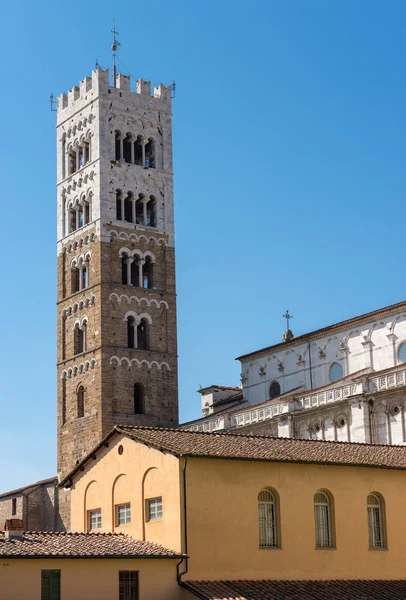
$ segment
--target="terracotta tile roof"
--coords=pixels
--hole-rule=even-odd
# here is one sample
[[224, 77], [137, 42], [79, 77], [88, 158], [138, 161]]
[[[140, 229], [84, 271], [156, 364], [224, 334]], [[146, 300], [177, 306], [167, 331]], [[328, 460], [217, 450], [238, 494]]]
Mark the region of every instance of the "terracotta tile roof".
[[296, 342], [304, 342], [311, 338], [319, 336], [333, 330], [362, 322], [368, 322], [368, 320], [382, 316], [384, 314], [406, 309], [406, 301], [401, 301], [401, 302], [387, 306], [383, 308], [379, 309], [333, 324], [293, 338], [287, 342], [282, 342], [247, 353], [236, 358], [236, 360], [239, 360], [278, 348], [286, 348], [288, 345], [292, 345]]
[[406, 580], [385, 581], [371, 580], [341, 580], [319, 581], [278, 581], [265, 580], [261, 581], [192, 581], [184, 582], [185, 587], [203, 600], [344, 600], [406, 600]]
[[15, 495], [21, 493], [30, 488], [32, 488], [41, 485], [45, 485], [58, 482], [58, 478], [59, 477], [55, 476], [50, 478], [38, 481], [34, 483], [15, 489], [5, 492], [4, 492], [0, 494], [0, 498], [2, 498], [11, 495]]
[[110, 438], [117, 434], [122, 434], [137, 442], [180, 457], [193, 457], [216, 458], [262, 461], [307, 463], [372, 467], [396, 469], [406, 469], [406, 446], [399, 446], [297, 439], [221, 432], [206, 433], [187, 430], [117, 425], [65, 478], [59, 486], [69, 485], [71, 479], [105, 444]]
[[142, 557], [179, 558], [182, 554], [167, 549], [155, 543], [138, 541], [127, 535], [120, 533], [67, 533], [45, 532], [27, 532], [22, 539], [5, 540], [4, 534], [0, 534], [0, 557], [4, 558], [13, 557], [31, 558], [36, 557], [80, 557], [84, 558], [101, 557]]

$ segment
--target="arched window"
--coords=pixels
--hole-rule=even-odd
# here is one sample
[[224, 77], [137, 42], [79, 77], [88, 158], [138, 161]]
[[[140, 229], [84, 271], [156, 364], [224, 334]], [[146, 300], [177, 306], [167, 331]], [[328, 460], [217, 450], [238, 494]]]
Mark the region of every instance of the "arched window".
[[76, 324], [74, 330], [74, 355], [86, 352], [86, 342], [87, 324], [85, 320], [82, 325]]
[[156, 200], [154, 196], [150, 196], [150, 200], [147, 202], [146, 211], [146, 225], [152, 227], [156, 227]]
[[138, 135], [136, 140], [134, 143], [134, 161], [136, 165], [143, 166], [143, 137], [140, 135]]
[[62, 424], [63, 426], [66, 422], [67, 418], [66, 412], [66, 380], [65, 376], [62, 380], [62, 412], [61, 416], [62, 420]]
[[84, 416], [85, 391], [83, 385], [80, 385], [77, 391], [77, 417], [80, 418]]
[[134, 414], [144, 414], [145, 411], [144, 406], [144, 390], [142, 384], [138, 383], [135, 383], [134, 386], [133, 390], [134, 398]]
[[122, 194], [121, 190], [116, 190], [116, 219], [119, 220], [123, 220], [122, 203]]
[[343, 371], [342, 367], [339, 363], [335, 362], [333, 363], [332, 363], [330, 367], [329, 372], [330, 382], [334, 382], [342, 378], [343, 376]]
[[269, 395], [270, 399], [272, 399], [279, 396], [281, 392], [281, 390], [279, 382], [275, 381], [273, 381], [270, 386], [269, 391]]
[[125, 162], [127, 163], [131, 163], [132, 161], [132, 138], [131, 133], [127, 133], [123, 140], [123, 157]]
[[147, 256], [144, 263], [142, 272], [143, 278], [143, 288], [146, 289], [151, 289], [153, 286], [153, 264], [151, 256]]
[[331, 497], [327, 492], [320, 490], [314, 495], [314, 509], [315, 525], [316, 547], [319, 548], [329, 548], [334, 547], [333, 534], [332, 514]]
[[131, 264], [130, 260], [132, 260], [125, 254], [123, 254], [121, 259], [122, 263], [122, 284], [125, 285], [130, 285], [131, 283]]
[[141, 193], [136, 201], [135, 211], [136, 209], [136, 224], [143, 225], [144, 225], [144, 201], [143, 203], [144, 195], [142, 194]]
[[367, 501], [368, 524], [369, 548], [386, 548], [385, 535], [385, 519], [383, 498], [377, 493], [368, 494]]
[[72, 294], [78, 292], [80, 289], [80, 277], [79, 268], [75, 267], [71, 269], [71, 292]]
[[140, 322], [137, 328], [137, 348], [141, 350], [147, 350], [148, 348], [148, 325], [147, 321], [144, 317]]
[[136, 324], [135, 323], [135, 319], [133, 316], [129, 316], [127, 320], [127, 332], [128, 348], [136, 348], [135, 340], [135, 328]]
[[121, 158], [121, 135], [119, 131], [115, 131], [115, 158], [118, 162]]
[[145, 146], [145, 167], [154, 168], [155, 168], [155, 142], [153, 138], [150, 138]]
[[278, 514], [277, 499], [275, 493], [268, 489], [263, 489], [258, 495], [258, 515], [259, 537], [259, 547], [279, 547], [278, 522]]
[[131, 192], [130, 191], [124, 201], [124, 220], [131, 223], [132, 221], [132, 212], [133, 196]]

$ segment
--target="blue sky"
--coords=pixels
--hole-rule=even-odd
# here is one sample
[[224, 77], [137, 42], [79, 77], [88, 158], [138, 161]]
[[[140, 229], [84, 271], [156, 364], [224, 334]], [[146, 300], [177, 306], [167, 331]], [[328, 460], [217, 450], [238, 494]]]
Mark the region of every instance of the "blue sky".
[[239, 366], [234, 357], [279, 341], [285, 328], [281, 315], [287, 307], [294, 316], [292, 327], [296, 335], [405, 299], [406, 294], [401, 265], [404, 245], [405, 187], [406, 5], [403, 1], [345, 0], [231, 0], [128, 2], [81, 3], [72, 11], [64, 3], [22, 1], [3, 4], [0, 167], [3, 210], [0, 313], [1, 490], [21, 485], [56, 473], [56, 269], [55, 113], [50, 111], [49, 94], [67, 91], [94, 68], [96, 57], [103, 67], [110, 67], [110, 32], [113, 15], [120, 31], [120, 71], [158, 83], [178, 83], [173, 109], [179, 350], [180, 417], [185, 421], [200, 416], [198, 385], [239, 383]]

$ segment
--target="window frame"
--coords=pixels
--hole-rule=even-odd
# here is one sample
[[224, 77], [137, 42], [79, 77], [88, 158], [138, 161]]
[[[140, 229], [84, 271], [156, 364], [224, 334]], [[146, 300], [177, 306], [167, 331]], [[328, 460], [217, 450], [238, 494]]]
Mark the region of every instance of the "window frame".
[[[318, 550], [332, 550], [336, 549], [335, 524], [334, 501], [332, 494], [328, 490], [320, 489], [313, 496], [314, 525], [315, 529], [315, 548]], [[316, 506], [318, 508], [327, 507], [327, 520], [326, 518], [328, 544], [323, 544], [323, 535], [326, 535], [320, 531], [323, 524], [320, 518], [322, 511], [320, 510], [316, 510]], [[326, 498], [326, 503], [316, 499], [316, 497], [321, 495]]]
[[[158, 496], [160, 497], [155, 497], [146, 499], [146, 521], [148, 522], [161, 521], [163, 518], [163, 501], [162, 496]], [[153, 502], [157, 502], [156, 516], [152, 516], [151, 507]], [[160, 502], [160, 511], [159, 510], [159, 500]]]
[[[127, 503], [122, 503], [115, 506], [116, 527], [120, 527], [125, 526], [131, 524], [131, 503], [129, 502], [125, 502]], [[125, 509], [125, 519], [129, 519], [122, 522], [120, 522], [120, 509]], [[127, 510], [128, 507], [128, 512]]]
[[[87, 518], [88, 532], [101, 530], [102, 528], [102, 513], [101, 506], [100, 508], [92, 509], [87, 511]], [[91, 526], [92, 522], [92, 517], [93, 513], [99, 513], [100, 515], [100, 526], [93, 527]], [[96, 524], [98, 523], [99, 519], [97, 519]]]
[[[387, 550], [388, 548], [387, 544], [386, 521], [385, 501], [382, 495], [378, 492], [375, 491], [368, 494], [367, 499], [367, 515], [368, 537], [368, 549], [372, 551]], [[374, 535], [371, 535], [375, 524], [370, 521], [371, 509], [374, 509], [379, 506], [379, 525], [380, 544], [372, 543]], [[370, 504], [369, 499], [372, 497], [377, 500], [378, 504]]]
[[129, 571], [119, 570], [119, 600], [139, 600], [139, 571]]
[[[61, 600], [61, 569], [41, 569], [41, 600]], [[56, 583], [52, 581], [57, 574]]]
[[[280, 509], [279, 496], [274, 488], [266, 487], [261, 489], [257, 496], [258, 528], [258, 546], [260, 550], [266, 550], [281, 549]], [[265, 493], [269, 494], [272, 500], [266, 500], [259, 498]], [[271, 539], [271, 543], [261, 543], [261, 537]], [[266, 513], [268, 504], [270, 507], [270, 514], [261, 517], [261, 512]], [[261, 518], [264, 523], [263, 531], [261, 525]], [[269, 526], [268, 519], [270, 523], [270, 529]]]
[[13, 497], [15, 498], [12, 498], [12, 502], [11, 515], [13, 516], [17, 515], [17, 497]]

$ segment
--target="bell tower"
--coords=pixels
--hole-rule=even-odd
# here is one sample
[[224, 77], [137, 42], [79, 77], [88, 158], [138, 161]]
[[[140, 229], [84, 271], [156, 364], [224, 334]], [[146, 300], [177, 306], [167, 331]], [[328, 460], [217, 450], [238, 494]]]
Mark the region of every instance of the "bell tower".
[[139, 79], [133, 92], [129, 77], [118, 73], [110, 86], [108, 70], [96, 69], [91, 76], [58, 98], [57, 111], [58, 293], [58, 475], [65, 474], [118, 423], [145, 425], [176, 426], [178, 422], [177, 357], [171, 109], [171, 88], [161, 85], [152, 91], [150, 82]]

